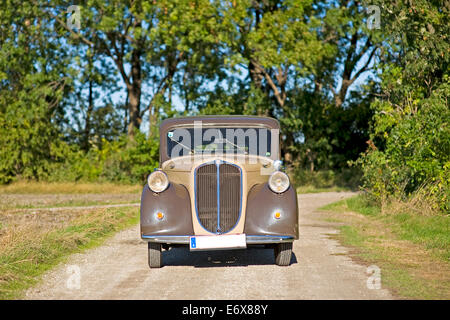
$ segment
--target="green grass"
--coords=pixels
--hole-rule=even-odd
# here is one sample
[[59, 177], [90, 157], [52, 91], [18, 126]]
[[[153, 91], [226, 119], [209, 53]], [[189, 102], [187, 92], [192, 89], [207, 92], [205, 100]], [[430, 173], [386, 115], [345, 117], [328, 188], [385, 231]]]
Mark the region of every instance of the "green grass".
[[111, 205], [122, 204], [139, 203], [140, 201], [139, 196], [136, 196], [136, 199], [133, 201], [113, 201], [115, 200], [107, 201], [80, 200], [71, 200], [63, 202], [44, 204], [30, 204], [20, 205], [16, 204], [0, 205], [0, 209], [6, 210], [19, 209], [35, 209], [56, 208], [60, 208], [75, 207], [82, 206], [80, 207], [89, 206], [94, 206]]
[[0, 185], [0, 194], [75, 194], [98, 193], [118, 194], [121, 193], [141, 193], [143, 185], [132, 185], [109, 183], [88, 183], [66, 182], [43, 182], [23, 181], [19, 181], [6, 185]]
[[425, 279], [417, 276], [417, 272], [413, 272], [391, 257], [396, 252], [387, 252], [385, 247], [373, 245], [377, 238], [368, 236], [356, 226], [342, 226], [340, 229], [340, 234], [339, 238], [343, 245], [355, 248], [359, 251], [355, 254], [358, 259], [362, 259], [366, 263], [374, 264], [380, 267], [382, 271], [382, 287], [391, 289], [394, 294], [402, 298], [413, 299], [448, 299], [448, 283], [446, 288], [441, 288], [437, 290], [442, 284], [439, 279]]
[[423, 245], [426, 249], [430, 250], [439, 257], [445, 261], [450, 261], [450, 216], [439, 215], [437, 216], [424, 216], [408, 213], [403, 213], [390, 216], [387, 219], [390, 223], [394, 232], [398, 235], [400, 239], [407, 240], [417, 244]]
[[432, 216], [423, 216], [412, 212], [408, 212], [391, 214], [387, 213], [382, 215], [379, 207], [368, 202], [364, 196], [360, 195], [324, 206], [321, 210], [331, 210], [341, 212], [348, 210], [356, 212], [366, 216], [381, 220], [390, 227], [393, 232], [401, 239], [410, 241], [416, 244], [419, 244], [432, 251], [439, 256], [445, 261], [450, 261], [450, 216], [439, 214]]
[[360, 234], [356, 228], [349, 226], [343, 226], [339, 229], [344, 236], [346, 240], [346, 244], [354, 246], [362, 246], [362, 245], [366, 238]]
[[344, 245], [355, 249], [353, 255], [356, 259], [360, 259], [365, 263], [378, 265], [382, 270], [382, 282], [384, 287], [389, 287], [398, 297], [416, 299], [450, 299], [450, 225], [449, 216], [438, 214], [431, 216], [425, 216], [412, 212], [399, 212], [386, 208], [383, 214], [379, 207], [370, 203], [363, 195], [360, 195], [327, 205], [320, 209], [330, 212], [330, 216], [324, 218], [329, 221], [344, 222], [337, 237]]
[[377, 206], [369, 203], [363, 196], [359, 195], [349, 198], [333, 203], [327, 205], [321, 208], [323, 210], [331, 210], [341, 212], [348, 210], [360, 213], [364, 215], [371, 216], [378, 216], [381, 212], [380, 208]]
[[100, 245], [116, 232], [138, 223], [139, 218], [138, 209], [134, 208], [108, 208], [110, 209], [95, 210], [77, 217], [66, 226], [59, 228], [52, 227], [47, 233], [35, 228], [35, 233], [30, 236], [28, 232], [33, 231], [34, 226], [30, 226], [22, 232], [15, 230], [10, 230], [10, 237], [14, 240], [0, 247], [0, 299], [14, 299], [21, 298], [25, 290], [38, 283], [43, 273], [49, 270], [58, 264], [65, 261], [69, 255]]
[[339, 170], [326, 170], [312, 171], [297, 167], [288, 171], [293, 185], [295, 186], [298, 193], [307, 193], [351, 191], [357, 191], [359, 188], [361, 173], [357, 168], [347, 168]]
[[314, 193], [329, 192], [339, 192], [352, 191], [352, 189], [351, 188], [335, 186], [327, 187], [317, 187], [313, 185], [303, 185], [297, 187], [296, 190], [298, 194]]

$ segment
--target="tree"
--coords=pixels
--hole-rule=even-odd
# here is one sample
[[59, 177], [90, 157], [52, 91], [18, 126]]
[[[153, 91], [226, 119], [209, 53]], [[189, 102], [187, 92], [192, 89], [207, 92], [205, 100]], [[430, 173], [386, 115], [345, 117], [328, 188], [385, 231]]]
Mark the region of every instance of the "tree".
[[[72, 30], [64, 20], [65, 8], [59, 4], [59, 15], [54, 13], [54, 9], [46, 9], [47, 14], [52, 17], [66, 30], [66, 34], [71, 36], [74, 44], [88, 46], [91, 50], [96, 52], [99, 59], [110, 59], [114, 64], [126, 88], [128, 108], [128, 135], [133, 138], [135, 130], [140, 128], [144, 114], [148, 111], [151, 129], [155, 128], [159, 117], [159, 109], [168, 89], [171, 89], [173, 80], [182, 62], [186, 60], [196, 42], [212, 39], [201, 22], [209, 17], [213, 17], [209, 1], [192, 2], [180, 0], [176, 1], [106, 1], [90, 0], [80, 7], [83, 27], [79, 30]], [[144, 100], [148, 100], [148, 106], [143, 108], [142, 104]], [[143, 88], [151, 88], [152, 94], [148, 90]]]
[[331, 4], [323, 3], [321, 0], [316, 2], [317, 9], [313, 14], [318, 18], [323, 15], [323, 22], [318, 32], [322, 42], [332, 45], [333, 50], [333, 54], [320, 61], [315, 70], [312, 80], [314, 84], [314, 91], [331, 91], [335, 106], [342, 107], [346, 101], [350, 101], [348, 94], [351, 86], [363, 77], [365, 73], [376, 70], [376, 65], [375, 61], [377, 57], [376, 53], [383, 39], [382, 34], [378, 29], [368, 29], [367, 24], [367, 4], [360, 3], [359, 1], [343, 0]]
[[[348, 108], [351, 101], [367, 108], [368, 104], [361, 101], [360, 97], [372, 99], [372, 95], [360, 95], [356, 100], [350, 92], [350, 87], [361, 79], [374, 64], [376, 50], [381, 40], [378, 32], [369, 33], [365, 25], [365, 7], [356, 1], [339, 1], [330, 3], [322, 1], [295, 1], [268, 0], [262, 1], [217, 2], [216, 6], [220, 9], [222, 19], [221, 23], [223, 36], [218, 38], [225, 43], [230, 69], [236, 65], [246, 70], [251, 85], [247, 85], [247, 94], [259, 96], [264, 95], [269, 99], [265, 100], [266, 106], [255, 110], [256, 114], [277, 117], [282, 125], [282, 152], [286, 161], [291, 164], [299, 157], [308, 158], [312, 169], [320, 152], [325, 153], [345, 149], [344, 142], [337, 148], [332, 147], [340, 142], [331, 142], [339, 136], [330, 131], [330, 122], [339, 120], [334, 117], [339, 114], [344, 116], [344, 111], [327, 108], [332, 102], [337, 109]], [[359, 148], [351, 156], [354, 160], [364, 147], [358, 144]], [[365, 125], [354, 130], [368, 130]], [[361, 113], [367, 115], [367, 111], [362, 108]], [[316, 118], [313, 123], [307, 119]], [[343, 128], [334, 126], [338, 131]], [[317, 127], [320, 122], [323, 126]]]
[[[311, 69], [316, 62], [321, 59], [326, 49], [319, 41], [313, 27], [319, 23], [314, 17], [306, 18], [305, 13], [311, 1], [252, 1], [251, 0], [227, 3], [216, 2], [217, 7], [221, 8], [222, 24], [225, 30], [222, 37], [229, 49], [230, 61], [231, 66], [238, 64], [247, 70], [253, 88], [266, 94], [270, 99], [272, 103], [263, 110], [257, 110], [258, 114], [281, 118], [289, 113], [287, 103], [289, 87], [294, 83], [293, 79]], [[284, 141], [283, 149], [286, 161], [291, 162], [292, 156], [289, 148], [294, 142], [292, 130], [283, 130]], [[315, 54], [311, 54], [314, 50]]]
[[52, 22], [42, 16], [37, 8], [28, 3], [23, 3], [19, 1], [2, 2], [0, 9], [0, 147], [0, 183], [10, 182], [14, 177], [19, 176], [38, 179], [48, 174], [50, 164], [63, 158], [64, 144], [59, 141], [60, 132], [59, 128], [64, 116], [61, 102], [70, 87], [71, 83], [67, 66], [67, 57], [64, 52], [60, 50], [61, 44], [55, 36]]
[[127, 122], [121, 114], [123, 110], [120, 105], [115, 106], [111, 98], [111, 94], [120, 88], [116, 82], [116, 75], [112, 66], [99, 59], [97, 53], [88, 47], [70, 46], [67, 50], [72, 50], [71, 54], [72, 65], [73, 69], [80, 71], [73, 75], [73, 84], [72, 91], [64, 97], [64, 107], [67, 111], [68, 124], [64, 128], [66, 139], [68, 142], [78, 144], [82, 150], [87, 152], [94, 144], [99, 147], [103, 140], [111, 141], [118, 138], [127, 128]]
[[405, 3], [398, 1], [376, 1], [384, 14], [382, 18], [385, 23], [384, 27], [389, 36], [382, 58], [381, 93], [371, 106], [375, 114], [369, 150], [359, 159], [364, 170], [365, 186], [380, 202], [392, 196], [404, 199], [421, 191], [426, 201], [444, 211], [449, 211], [450, 179], [450, 130], [449, 126], [450, 114], [448, 100], [450, 93], [449, 66], [450, 56], [450, 45], [448, 39], [450, 32], [450, 25], [448, 20], [450, 8], [448, 1], [443, 6], [441, 1], [412, 0]]

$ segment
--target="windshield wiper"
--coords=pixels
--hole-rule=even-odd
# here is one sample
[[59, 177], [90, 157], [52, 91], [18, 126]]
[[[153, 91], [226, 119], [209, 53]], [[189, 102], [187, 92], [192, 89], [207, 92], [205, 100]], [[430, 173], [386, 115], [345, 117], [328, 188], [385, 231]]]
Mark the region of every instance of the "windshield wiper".
[[169, 137], [169, 139], [190, 151], [190, 154], [195, 154], [195, 150], [187, 146], [180, 142], [175, 140], [171, 137]]
[[220, 143], [224, 141], [229, 144], [237, 148], [242, 150], [246, 153], [247, 153], [247, 149], [246, 151], [245, 147], [237, 145], [225, 138], [221, 138], [218, 143]]

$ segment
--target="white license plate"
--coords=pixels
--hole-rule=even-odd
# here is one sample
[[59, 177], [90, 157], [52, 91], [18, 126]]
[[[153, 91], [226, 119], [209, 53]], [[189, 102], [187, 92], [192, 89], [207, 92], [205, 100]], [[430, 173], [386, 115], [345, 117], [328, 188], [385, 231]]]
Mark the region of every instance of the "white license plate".
[[230, 249], [237, 249], [246, 248], [246, 238], [245, 234], [231, 234], [233, 235], [201, 236], [190, 236], [190, 250], [201, 250]]

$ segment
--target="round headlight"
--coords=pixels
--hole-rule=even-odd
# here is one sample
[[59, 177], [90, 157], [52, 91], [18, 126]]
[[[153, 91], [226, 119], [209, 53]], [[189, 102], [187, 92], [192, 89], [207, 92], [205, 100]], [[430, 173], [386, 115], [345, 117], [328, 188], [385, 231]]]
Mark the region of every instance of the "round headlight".
[[286, 191], [289, 187], [290, 186], [289, 177], [284, 173], [280, 171], [276, 171], [270, 176], [269, 181], [268, 183], [271, 190], [276, 193], [282, 193]]
[[153, 172], [147, 177], [148, 187], [154, 192], [159, 193], [167, 189], [168, 185], [169, 185], [169, 181], [167, 175], [162, 171], [158, 170]]

